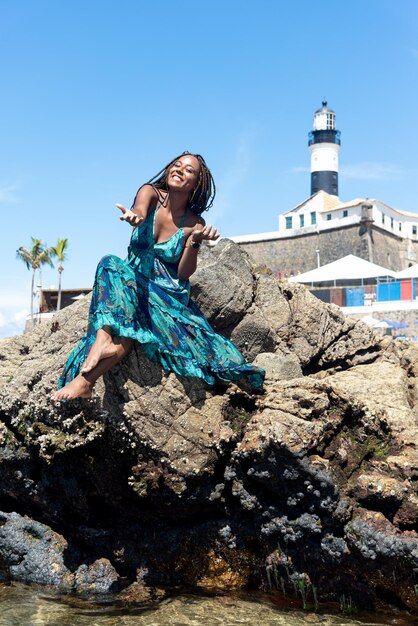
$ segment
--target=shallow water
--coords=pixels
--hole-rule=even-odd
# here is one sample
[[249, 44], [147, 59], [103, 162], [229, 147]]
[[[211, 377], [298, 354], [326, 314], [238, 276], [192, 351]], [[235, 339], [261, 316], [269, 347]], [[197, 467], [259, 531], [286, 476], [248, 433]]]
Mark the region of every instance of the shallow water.
[[275, 606], [270, 598], [261, 594], [242, 597], [234, 595], [222, 595], [204, 596], [184, 594], [166, 599], [157, 604], [122, 605], [103, 600], [98, 602], [74, 596], [61, 596], [50, 594], [36, 588], [14, 584], [0, 585], [0, 626], [237, 626], [241, 625], [262, 626], [306, 626], [310, 624], [319, 624], [323, 626], [388, 626], [408, 626], [418, 623], [403, 615], [384, 616], [361, 614], [347, 616], [296, 610], [288, 610]]

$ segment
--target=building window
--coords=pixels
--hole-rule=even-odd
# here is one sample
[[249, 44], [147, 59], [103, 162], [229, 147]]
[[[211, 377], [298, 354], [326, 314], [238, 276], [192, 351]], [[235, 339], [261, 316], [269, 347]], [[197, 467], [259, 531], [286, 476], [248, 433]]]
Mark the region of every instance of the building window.
[[300, 220], [300, 226], [301, 228], [304, 227], [304, 216], [303, 214], [299, 216]]
[[402, 224], [403, 223], [399, 222], [399, 231], [402, 231]]
[[327, 221], [331, 220], [332, 216], [330, 213], [326, 215], [326, 217]]
[[391, 226], [392, 230], [394, 226], [394, 219], [395, 218], [391, 217]]
[[412, 227], [412, 234], [415, 235], [417, 234], [417, 227], [418, 226], [414, 225]]
[[286, 229], [292, 229], [292, 217], [286, 217]]
[[316, 224], [316, 212], [311, 212], [310, 214], [311, 224], [314, 225]]
[[348, 210], [344, 210], [343, 213], [343, 217], [347, 217], [348, 215]]
[[385, 214], [382, 213], [382, 224], [385, 224]]

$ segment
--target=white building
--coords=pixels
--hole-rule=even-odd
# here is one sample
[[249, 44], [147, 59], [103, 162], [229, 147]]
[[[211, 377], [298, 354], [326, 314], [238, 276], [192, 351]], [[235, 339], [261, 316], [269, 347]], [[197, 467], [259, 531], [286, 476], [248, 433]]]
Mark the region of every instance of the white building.
[[388, 205], [376, 199], [364, 198], [356, 198], [347, 202], [342, 202], [339, 198], [324, 191], [319, 191], [313, 196], [289, 211], [279, 215], [278, 235], [282, 237], [296, 236], [307, 233], [339, 228], [367, 221], [384, 230], [400, 237], [418, 240], [418, 214], [399, 210]]
[[247, 235], [229, 237], [237, 243], [241, 243], [273, 240], [299, 236], [311, 233], [317, 233], [333, 229], [342, 228], [366, 222], [373, 224], [381, 229], [404, 239], [408, 238], [414, 241], [418, 241], [418, 214], [404, 211], [394, 208], [376, 199], [366, 198], [356, 198], [347, 202], [342, 202], [339, 198], [324, 191], [318, 191], [317, 193], [292, 209], [280, 215], [278, 219], [278, 230], [274, 231]]

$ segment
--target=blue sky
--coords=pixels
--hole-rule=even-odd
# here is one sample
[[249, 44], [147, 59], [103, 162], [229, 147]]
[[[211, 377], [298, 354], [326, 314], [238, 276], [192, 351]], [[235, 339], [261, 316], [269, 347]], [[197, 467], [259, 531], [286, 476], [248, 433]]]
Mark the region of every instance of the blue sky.
[[[69, 238], [69, 255], [63, 274], [63, 288], [90, 286], [98, 259], [109, 252], [124, 256], [131, 227], [119, 221], [115, 202], [130, 204], [137, 188], [183, 150], [202, 153], [213, 172], [218, 190], [215, 206], [204, 217], [226, 236], [276, 230], [278, 214], [295, 206], [310, 194], [308, 137], [313, 115], [324, 97], [335, 111], [343, 142], [340, 154], [340, 196], [344, 201], [356, 197], [375, 197], [400, 209], [418, 212], [418, 4], [413, 0], [357, 0], [329, 2], [262, 0], [213, 0], [209, 2], [118, 0], [0, 0], [0, 55], [2, 88], [0, 102], [0, 204], [1, 224], [0, 337], [19, 332], [25, 312], [29, 309], [30, 273], [14, 256], [19, 245], [29, 246], [31, 235], [53, 246], [59, 238]], [[42, 278], [44, 287], [58, 284], [55, 270], [46, 269]]]

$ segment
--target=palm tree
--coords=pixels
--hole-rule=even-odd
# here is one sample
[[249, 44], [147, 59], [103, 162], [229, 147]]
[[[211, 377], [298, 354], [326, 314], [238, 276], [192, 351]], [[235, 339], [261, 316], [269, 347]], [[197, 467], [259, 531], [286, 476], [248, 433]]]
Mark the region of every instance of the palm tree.
[[47, 264], [53, 267], [52, 257], [53, 253], [53, 248], [44, 246], [46, 245], [41, 240], [31, 237], [32, 241], [32, 248], [28, 249], [23, 246], [19, 247], [16, 253], [18, 259], [22, 260], [26, 265], [28, 269], [32, 269], [31, 292], [30, 309], [31, 321], [33, 325], [33, 307], [34, 289], [35, 273], [42, 265]]
[[58, 292], [57, 311], [59, 311], [61, 307], [61, 276], [63, 271], [63, 267], [62, 263], [68, 258], [66, 252], [68, 245], [68, 239], [58, 239], [56, 246], [52, 248], [53, 254], [58, 260]]

